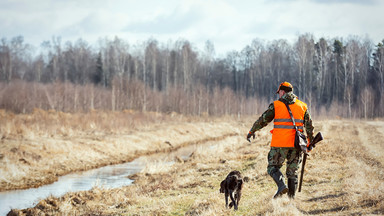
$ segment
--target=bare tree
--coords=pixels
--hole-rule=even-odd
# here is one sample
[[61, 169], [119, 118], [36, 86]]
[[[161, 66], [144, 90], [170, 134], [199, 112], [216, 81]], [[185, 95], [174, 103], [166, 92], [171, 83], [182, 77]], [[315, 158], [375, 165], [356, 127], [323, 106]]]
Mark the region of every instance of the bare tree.
[[7, 41], [5, 38], [2, 38], [1, 42], [0, 51], [0, 75], [1, 80], [5, 80], [8, 82], [10, 81], [10, 77], [12, 72], [11, 67], [11, 50]]
[[308, 95], [305, 94], [306, 90], [311, 88], [312, 80], [311, 71], [313, 67], [314, 45], [314, 41], [313, 36], [309, 34], [307, 34], [299, 36], [298, 40], [295, 46], [297, 58], [298, 68], [298, 91], [299, 97], [304, 99], [305, 100]]
[[372, 117], [374, 112], [373, 113], [374, 103], [374, 98], [373, 91], [372, 89], [367, 87], [368, 88], [363, 88], [365, 89], [361, 92], [360, 96], [363, 109], [362, 110], [364, 119], [367, 119], [368, 117]]
[[146, 67], [148, 71], [151, 71], [151, 81], [152, 81], [150, 86], [154, 89], [157, 90], [158, 88], [158, 81], [157, 65], [159, 53], [158, 47], [158, 43], [157, 41], [153, 39], [149, 39], [147, 42], [145, 54], [148, 65]]

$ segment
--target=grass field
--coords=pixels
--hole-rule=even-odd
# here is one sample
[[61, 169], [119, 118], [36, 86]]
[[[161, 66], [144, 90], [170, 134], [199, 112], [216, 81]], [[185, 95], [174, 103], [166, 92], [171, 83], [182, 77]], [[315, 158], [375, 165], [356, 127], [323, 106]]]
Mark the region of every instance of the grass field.
[[[294, 200], [283, 197], [279, 199], [271, 199], [276, 190], [276, 186], [266, 171], [271, 129], [272, 124], [258, 132], [255, 140], [249, 144], [245, 139], [245, 135], [257, 117], [247, 118], [241, 120], [229, 118], [214, 119], [208, 118], [191, 118], [174, 114], [164, 115], [153, 113], [142, 114], [133, 112], [111, 113], [68, 114], [42, 111], [37, 110], [33, 115], [12, 115], [2, 112], [1, 135], [1, 162], [0, 170], [3, 174], [0, 180], [1, 189], [6, 190], [40, 185], [54, 180], [57, 176], [75, 171], [84, 170], [104, 165], [128, 161], [137, 156], [160, 151], [166, 152], [193, 143], [200, 143], [199, 147], [188, 160], [178, 160], [171, 165], [150, 164], [141, 172], [130, 177], [136, 180], [133, 185], [114, 189], [107, 189], [96, 187], [89, 191], [69, 193], [61, 197], [50, 197], [42, 201], [33, 208], [13, 211], [17, 215], [31, 214], [62, 215], [308, 215], [384, 215], [384, 152], [384, 121], [336, 120], [314, 120], [315, 131], [321, 131], [325, 139], [311, 152], [307, 161], [302, 192], [297, 194]], [[237, 212], [224, 207], [224, 195], [219, 193], [219, 184], [231, 170], [239, 170], [251, 180], [243, 186], [243, 195]]]

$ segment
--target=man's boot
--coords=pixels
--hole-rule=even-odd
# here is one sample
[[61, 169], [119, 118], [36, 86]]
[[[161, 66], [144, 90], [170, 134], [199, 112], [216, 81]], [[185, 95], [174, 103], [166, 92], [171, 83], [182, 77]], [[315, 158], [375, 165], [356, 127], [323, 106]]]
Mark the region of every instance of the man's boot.
[[288, 197], [292, 198], [293, 199], [295, 195], [295, 193], [297, 186], [297, 178], [288, 178]]
[[271, 174], [271, 175], [275, 182], [278, 187], [278, 189], [276, 193], [273, 198], [275, 198], [279, 197], [288, 192], [288, 188], [286, 186], [284, 182], [284, 177], [282, 173], [281, 174], [280, 170], [279, 170], [275, 172]]

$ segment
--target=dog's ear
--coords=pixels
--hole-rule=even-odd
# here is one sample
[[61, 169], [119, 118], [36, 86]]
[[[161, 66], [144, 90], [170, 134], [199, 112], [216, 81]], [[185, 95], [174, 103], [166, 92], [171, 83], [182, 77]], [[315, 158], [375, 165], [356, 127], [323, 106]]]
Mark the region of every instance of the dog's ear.
[[225, 190], [224, 192], [225, 188], [225, 180], [223, 180], [220, 185], [220, 193], [225, 193]]

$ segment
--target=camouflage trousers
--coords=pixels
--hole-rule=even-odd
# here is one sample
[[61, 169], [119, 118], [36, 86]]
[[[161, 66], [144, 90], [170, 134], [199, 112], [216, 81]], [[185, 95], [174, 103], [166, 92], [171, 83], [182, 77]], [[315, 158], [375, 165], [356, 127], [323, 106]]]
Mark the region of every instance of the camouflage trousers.
[[302, 153], [294, 148], [287, 148], [271, 147], [271, 148], [268, 155], [268, 164], [267, 171], [269, 175], [273, 174], [275, 172], [279, 171], [281, 167], [282, 167], [285, 160], [286, 160], [286, 177], [289, 178], [297, 180], [298, 175], [297, 174], [298, 169], [300, 164], [302, 160]]

